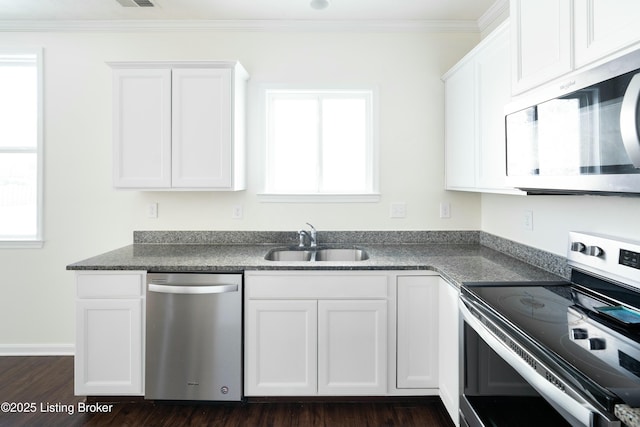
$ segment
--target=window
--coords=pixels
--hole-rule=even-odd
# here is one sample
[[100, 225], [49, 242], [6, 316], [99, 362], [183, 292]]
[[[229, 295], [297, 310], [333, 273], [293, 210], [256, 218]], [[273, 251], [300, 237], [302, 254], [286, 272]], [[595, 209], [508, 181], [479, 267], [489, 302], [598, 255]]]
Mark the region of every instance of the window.
[[42, 187], [41, 183], [42, 159], [42, 63], [40, 51], [0, 51], [0, 118], [0, 245], [5, 247], [14, 246], [42, 246]]
[[373, 103], [374, 91], [342, 91], [266, 90], [267, 149], [266, 160], [266, 194], [273, 195], [319, 196], [332, 199], [363, 201], [361, 196], [376, 197], [377, 176], [373, 129], [374, 108]]

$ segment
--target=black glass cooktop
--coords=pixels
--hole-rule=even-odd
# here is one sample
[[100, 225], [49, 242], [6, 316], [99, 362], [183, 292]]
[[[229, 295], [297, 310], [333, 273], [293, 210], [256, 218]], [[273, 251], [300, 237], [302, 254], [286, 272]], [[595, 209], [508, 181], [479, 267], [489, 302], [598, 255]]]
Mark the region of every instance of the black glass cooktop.
[[[615, 286], [613, 290], [608, 283], [599, 283], [591, 287], [564, 282], [480, 283], [464, 283], [461, 292], [466, 298], [472, 301], [509, 333], [513, 338], [543, 361], [554, 366], [562, 378], [592, 395], [608, 410], [621, 401], [640, 407], [640, 329], [629, 323], [616, 318], [611, 307], [623, 310], [625, 320], [634, 319], [635, 310], [627, 305], [638, 297], [637, 293]], [[611, 290], [617, 299], [611, 299]]]

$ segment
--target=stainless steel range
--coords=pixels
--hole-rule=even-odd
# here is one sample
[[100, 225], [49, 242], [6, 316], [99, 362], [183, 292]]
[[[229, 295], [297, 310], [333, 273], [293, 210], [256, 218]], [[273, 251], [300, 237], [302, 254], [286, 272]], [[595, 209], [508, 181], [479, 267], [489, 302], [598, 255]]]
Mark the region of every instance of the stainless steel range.
[[461, 288], [460, 302], [463, 330], [462, 394], [460, 403], [461, 425], [476, 426], [538, 426], [542, 425], [619, 426], [614, 410], [616, 405], [626, 403], [632, 406], [640, 406], [640, 242], [584, 233], [569, 233], [568, 259], [572, 269], [571, 282], [465, 283]]

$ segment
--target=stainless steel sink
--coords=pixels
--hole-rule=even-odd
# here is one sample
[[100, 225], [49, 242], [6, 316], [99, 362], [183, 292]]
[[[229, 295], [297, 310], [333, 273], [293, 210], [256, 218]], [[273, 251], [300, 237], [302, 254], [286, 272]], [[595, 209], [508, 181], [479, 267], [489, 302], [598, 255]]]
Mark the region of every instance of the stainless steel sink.
[[278, 248], [270, 250], [265, 256], [265, 259], [271, 261], [310, 261], [315, 253], [315, 252], [308, 250], [302, 250], [286, 248]]
[[316, 261], [360, 261], [367, 260], [369, 257], [366, 251], [361, 249], [353, 248], [330, 248], [326, 249], [321, 249], [316, 252]]
[[303, 261], [307, 262], [320, 261], [361, 261], [369, 259], [368, 253], [365, 250], [357, 248], [317, 248], [313, 249], [292, 247], [293, 248], [276, 248], [272, 249], [265, 255], [265, 259], [271, 261]]

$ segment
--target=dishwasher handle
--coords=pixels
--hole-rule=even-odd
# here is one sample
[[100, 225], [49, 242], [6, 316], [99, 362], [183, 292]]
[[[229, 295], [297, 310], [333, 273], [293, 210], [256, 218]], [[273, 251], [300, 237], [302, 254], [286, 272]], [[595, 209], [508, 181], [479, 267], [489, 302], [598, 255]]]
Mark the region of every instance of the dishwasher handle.
[[196, 286], [188, 285], [171, 285], [148, 283], [148, 291], [152, 292], [170, 294], [214, 294], [236, 292], [238, 291], [238, 284], [200, 285]]

